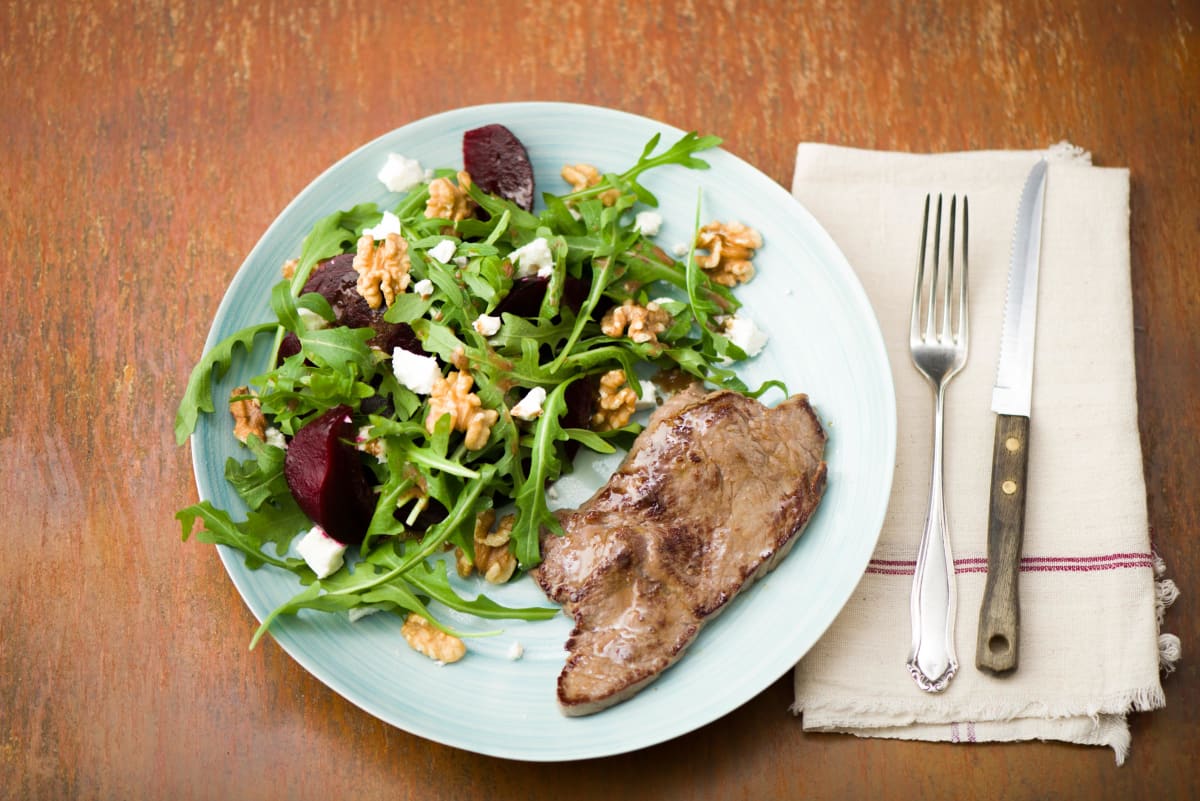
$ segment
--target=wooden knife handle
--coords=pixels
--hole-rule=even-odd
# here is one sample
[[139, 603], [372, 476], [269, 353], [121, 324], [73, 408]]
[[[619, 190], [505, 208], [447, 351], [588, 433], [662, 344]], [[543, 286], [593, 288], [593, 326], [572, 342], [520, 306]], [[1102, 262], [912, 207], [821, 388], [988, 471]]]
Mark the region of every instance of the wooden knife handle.
[[976, 657], [976, 668], [995, 673], [1006, 673], [1016, 670], [1018, 663], [1019, 628], [1018, 584], [1024, 527], [1029, 427], [1029, 417], [1002, 414], [997, 417], [991, 481], [988, 529], [988, 571], [979, 622]]

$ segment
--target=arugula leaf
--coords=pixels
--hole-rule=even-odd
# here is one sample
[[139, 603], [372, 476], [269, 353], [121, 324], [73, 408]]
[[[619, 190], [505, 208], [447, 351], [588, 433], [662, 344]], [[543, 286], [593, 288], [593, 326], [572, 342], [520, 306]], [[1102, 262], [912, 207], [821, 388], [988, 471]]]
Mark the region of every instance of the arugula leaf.
[[239, 462], [231, 456], [226, 462], [225, 477], [245, 503], [252, 509], [258, 509], [267, 499], [290, 492], [283, 472], [286, 453], [283, 449], [265, 444], [252, 434], [247, 440], [247, 445], [256, 457]]
[[511, 539], [515, 543], [517, 560], [523, 569], [532, 568], [540, 562], [539, 540], [541, 527], [545, 526], [557, 535], [563, 531], [556, 517], [547, 506], [544, 489], [545, 483], [560, 472], [560, 461], [555, 452], [555, 442], [568, 438], [560, 424], [560, 419], [566, 411], [565, 392], [574, 379], [568, 379], [558, 384], [548, 395], [543, 405], [543, 413], [537, 420], [531, 452], [531, 463], [528, 477], [517, 490], [515, 503], [520, 513], [512, 528]]
[[[263, 537], [262, 520], [269, 519], [275, 543], [286, 547], [279, 534], [287, 529], [289, 523], [295, 526], [287, 536], [288, 541], [309, 524], [297, 506], [292, 510], [280, 510], [275, 514], [264, 515], [251, 512], [244, 523], [235, 523], [227, 512], [216, 508], [208, 501], [202, 501], [177, 512], [175, 518], [181, 522], [183, 542], [194, 536], [200, 542], [230, 546], [245, 554], [245, 562], [248, 568], [255, 569], [264, 564], [269, 564], [296, 572], [307, 569], [302, 560], [291, 558], [279, 558], [267, 554], [262, 547], [268, 540]], [[204, 524], [196, 530], [197, 520]]]
[[432, 560], [416, 566], [406, 574], [407, 580], [423, 594], [451, 609], [488, 619], [508, 619], [541, 620], [553, 618], [562, 611], [557, 607], [529, 607], [517, 608], [504, 606], [481, 594], [472, 599], [465, 599], [454, 590], [449, 581], [446, 562], [442, 560]]
[[647, 171], [660, 166], [675, 164], [692, 169], [709, 169], [709, 163], [693, 156], [698, 152], [719, 146], [723, 140], [715, 136], [699, 136], [694, 132], [689, 132], [658, 156], [651, 155], [661, 138], [661, 134], [655, 134], [647, 144], [635, 165], [617, 176], [605, 175], [597, 185], [570, 193], [560, 198], [565, 202], [595, 197], [613, 187], [623, 191], [632, 191], [640, 201], [650, 206], [657, 207], [657, 198], [637, 182], [637, 178]]
[[374, 371], [375, 362], [372, 352], [366, 343], [376, 334], [371, 328], [351, 328], [340, 326], [335, 328], [319, 329], [300, 333], [299, 338], [303, 351], [321, 365], [337, 369], [350, 365], [357, 367], [360, 374], [368, 374]]
[[213, 413], [212, 385], [214, 380], [219, 380], [231, 365], [235, 349], [239, 344], [248, 352], [252, 349], [254, 341], [259, 334], [268, 333], [275, 329], [277, 324], [269, 322], [246, 327], [224, 339], [211, 349], [192, 370], [186, 390], [177, 411], [174, 428], [177, 444], [182, 445], [194, 430], [201, 412]]

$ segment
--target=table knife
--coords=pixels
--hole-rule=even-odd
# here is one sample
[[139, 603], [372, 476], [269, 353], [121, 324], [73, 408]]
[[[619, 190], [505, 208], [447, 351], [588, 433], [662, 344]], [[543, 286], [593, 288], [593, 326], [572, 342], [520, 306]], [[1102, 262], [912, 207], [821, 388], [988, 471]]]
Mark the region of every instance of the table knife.
[[1018, 663], [1019, 629], [1019, 605], [1018, 582], [1024, 527], [1037, 305], [1037, 294], [1047, 163], [1044, 159], [1035, 164], [1027, 178], [1021, 195], [1013, 240], [996, 383], [993, 389], [991, 408], [997, 414], [992, 465], [988, 525], [988, 570], [979, 621], [976, 657], [976, 668], [1001, 675], [1016, 670]]

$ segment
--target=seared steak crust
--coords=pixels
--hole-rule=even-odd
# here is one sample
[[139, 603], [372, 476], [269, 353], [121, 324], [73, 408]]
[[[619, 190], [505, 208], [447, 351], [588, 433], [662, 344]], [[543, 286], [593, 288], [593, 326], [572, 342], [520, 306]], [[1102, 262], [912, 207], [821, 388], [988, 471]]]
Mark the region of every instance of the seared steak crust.
[[630, 697], [679, 658], [708, 620], [786, 554], [816, 508], [825, 487], [824, 433], [805, 395], [794, 396], [772, 409], [734, 392], [720, 391], [705, 395], [694, 387], [675, 396], [656, 412], [619, 469], [595, 495], [576, 510], [559, 512], [565, 536], [542, 533], [543, 562], [532, 573], [548, 595], [574, 617], [575, 626], [566, 644], [568, 658], [557, 683], [560, 706], [567, 715], [588, 714]]

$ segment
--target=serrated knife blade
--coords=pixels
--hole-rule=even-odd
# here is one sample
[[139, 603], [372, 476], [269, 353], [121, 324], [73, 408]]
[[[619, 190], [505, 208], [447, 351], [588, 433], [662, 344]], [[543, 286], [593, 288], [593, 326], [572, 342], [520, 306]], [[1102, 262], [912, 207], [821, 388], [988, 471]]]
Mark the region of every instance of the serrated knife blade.
[[988, 571], [980, 614], [976, 655], [976, 668], [998, 674], [1008, 673], [1017, 669], [1019, 638], [1019, 601], [1018, 584], [1021, 548], [1023, 541], [1038, 290], [1043, 217], [1048, 167], [1044, 158], [1035, 164], [1026, 179], [1019, 203], [1013, 241], [996, 382], [993, 388], [991, 409], [997, 414], [990, 488], [988, 528]]
[[997, 376], [993, 391], [991, 408], [995, 413], [1029, 416], [1031, 405], [1042, 221], [1046, 183], [1047, 161], [1041, 160], [1034, 165], [1027, 179], [1021, 196], [1010, 259], [1009, 281], [1006, 297]]

